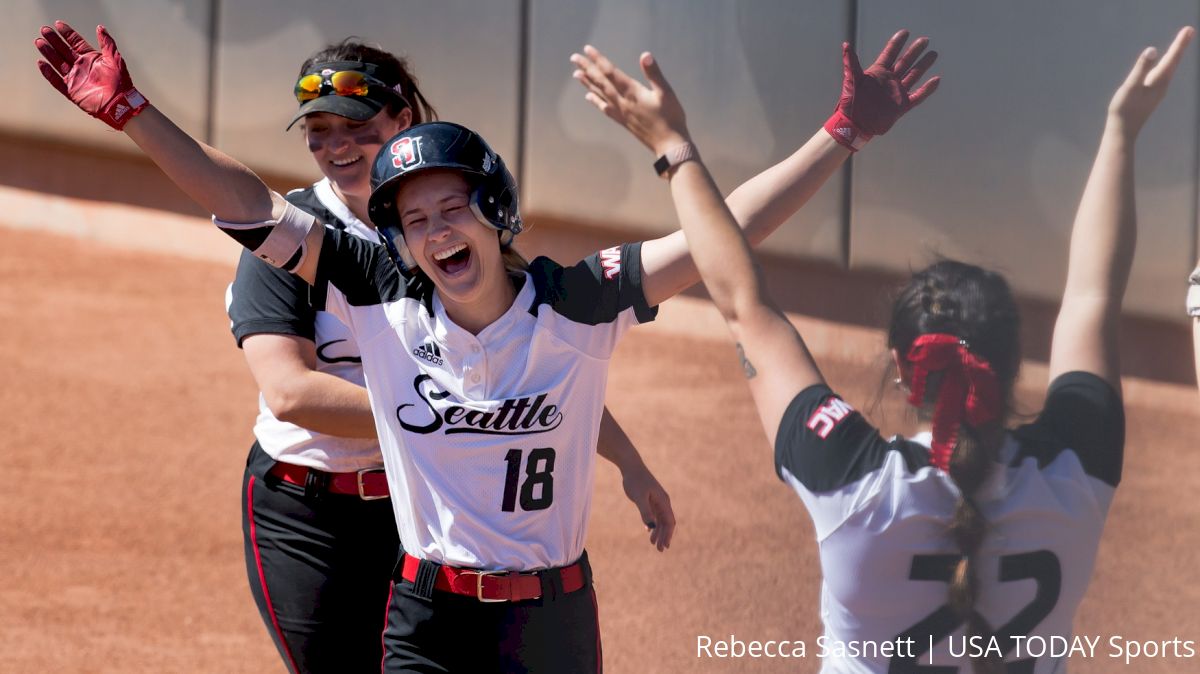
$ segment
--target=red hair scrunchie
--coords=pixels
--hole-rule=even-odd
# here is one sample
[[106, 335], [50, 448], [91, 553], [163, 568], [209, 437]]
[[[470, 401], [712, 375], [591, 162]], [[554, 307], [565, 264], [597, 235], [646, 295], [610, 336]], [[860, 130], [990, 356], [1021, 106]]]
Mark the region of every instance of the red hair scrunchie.
[[908, 403], [918, 407], [923, 404], [928, 374], [936, 372], [943, 373], [934, 411], [930, 463], [944, 471], [948, 469], [961, 424], [965, 421], [970, 427], [978, 427], [996, 419], [1000, 413], [1000, 391], [995, 373], [988, 361], [971, 353], [966, 342], [953, 334], [933, 333], [919, 336], [908, 350], [907, 360], [913, 368]]

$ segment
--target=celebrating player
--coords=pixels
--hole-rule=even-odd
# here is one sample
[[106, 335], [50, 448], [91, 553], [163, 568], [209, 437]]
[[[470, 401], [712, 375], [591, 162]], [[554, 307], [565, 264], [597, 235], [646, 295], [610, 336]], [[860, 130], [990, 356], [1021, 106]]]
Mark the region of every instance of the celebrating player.
[[[135, 91], [112, 37], [98, 27], [99, 52], [60, 22], [37, 42], [46, 78], [79, 107], [127, 133], [182, 189], [214, 214], [216, 223], [260, 258], [295, 274], [312, 286], [313, 305], [336, 316], [354, 336], [368, 387], [399, 530], [408, 551], [397, 571], [384, 639], [386, 671], [596, 671], [600, 665], [599, 633], [590, 571], [583, 545], [608, 361], [618, 337], [632, 324], [653, 318], [655, 305], [699, 280], [682, 234], [604, 250], [569, 268], [542, 257], [526, 264], [510, 246], [522, 226], [515, 185], [503, 161], [477, 134], [457, 125], [438, 122], [412, 126], [385, 143], [373, 166], [368, 211], [389, 247], [325, 226], [269, 190], [253, 173], [229, 157], [188, 137]], [[794, 212], [869, 134], [883, 133], [933, 86], [909, 94], [908, 66], [921, 70], [933, 62], [922, 38], [901, 57], [899, 73], [887, 65], [846, 72], [843, 101], [830, 125], [837, 134], [820, 131], [792, 156], [740, 188], [729, 199], [751, 236], [758, 241]], [[613, 72], [607, 60], [591, 49], [575, 59], [581, 79], [593, 68]], [[686, 149], [666, 148], [656, 167], [663, 174], [688, 157]], [[640, 103], [650, 123], [666, 121], [654, 99]], [[890, 41], [884, 52], [899, 52], [908, 37], [902, 31]]]
[[[1041, 672], [1060, 671], [1061, 662], [1015, 654], [1016, 636], [1069, 636], [1074, 614], [1088, 585], [1103, 525], [1123, 468], [1124, 417], [1119, 376], [1117, 323], [1135, 246], [1134, 144], [1139, 131], [1161, 99], [1194, 29], [1183, 28], [1161, 60], [1153, 48], [1146, 49], [1112, 99], [1098, 154], [1081, 202], [1071, 238], [1066, 289], [1053, 336], [1046, 406], [1034, 422], [1009, 431], [1004, 428], [1020, 360], [1017, 310], [1007, 283], [998, 273], [946, 259], [914, 274], [894, 304], [887, 340], [910, 403], [919, 409], [925, 430], [913, 439], [884, 440], [865, 418], [829, 389], [796, 329], [770, 301], [746, 241], [701, 163], [692, 161], [676, 168], [671, 191], [694, 259], [714, 301], [729, 325], [767, 436], [775, 448], [777, 473], [800, 494], [814, 521], [823, 568], [822, 611], [828, 643], [854, 644], [866, 656], [823, 659], [824, 672], [911, 672], [936, 662], [936, 671], [1005, 672]], [[648, 87], [617, 73], [597, 73], [588, 83], [592, 102], [655, 151], [690, 145], [684, 115], [656, 64], [647, 53], [641, 60]], [[971, 644], [957, 651], [978, 652], [972, 663], [951, 656], [945, 640], [952, 635]]]
[[[261, 390], [259, 412], [243, 484], [243, 530], [249, 584], [263, 619], [286, 665], [295, 672], [377, 671], [382, 657], [381, 633], [392, 573], [400, 547], [355, 337], [333, 314], [310, 307], [308, 284], [244, 251], [228, 298], [232, 327]], [[367, 215], [371, 162], [385, 139], [410, 126], [436, 117], [405, 60], [359, 41], [347, 40], [316, 52], [301, 66], [294, 92], [300, 104], [291, 124], [301, 123], [307, 145], [325, 178], [306, 189], [291, 191], [285, 199], [327, 225], [372, 242], [380, 241]], [[676, 524], [668, 496], [647, 468], [624, 432], [606, 411], [601, 424], [598, 452], [621, 468], [625, 490], [651, 528], [651, 541], [661, 550], [669, 545]]]

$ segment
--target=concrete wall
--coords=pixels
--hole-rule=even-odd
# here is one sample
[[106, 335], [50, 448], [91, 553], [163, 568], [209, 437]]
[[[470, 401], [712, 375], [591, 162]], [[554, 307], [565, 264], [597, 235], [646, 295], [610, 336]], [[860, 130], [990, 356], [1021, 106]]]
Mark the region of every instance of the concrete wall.
[[[1004, 3], [948, 3], [935, 0], [860, 1], [858, 29], [863, 45], [879, 44], [906, 20], [934, 37], [941, 54], [937, 68], [945, 83], [928, 106], [855, 160], [851, 212], [851, 267], [902, 270], [922, 263], [934, 251], [1002, 269], [1019, 292], [1046, 299], [1061, 297], [1071, 225], [1104, 124], [1107, 103], [1144, 45], [1166, 46], [1179, 26], [1198, 23], [1200, 6], [1194, 1], [1165, 0], [1146, 5], [1116, 0], [1017, 0]], [[1192, 45], [1174, 80], [1169, 95], [1139, 137], [1137, 169], [1139, 224], [1138, 248], [1126, 309], [1164, 317], [1181, 317], [1186, 277], [1195, 261], [1194, 236], [1197, 175], [1197, 45]]]
[[[427, 95], [444, 117], [479, 129], [521, 176], [525, 216], [613, 227], [651, 236], [675, 227], [667, 189], [651, 174], [649, 153], [584, 101], [566, 58], [586, 42], [598, 45], [629, 70], [641, 50], [653, 49], [688, 109], [691, 128], [718, 181], [726, 191], [793, 150], [819, 128], [839, 94], [841, 41], [853, 40], [868, 61], [897, 27], [908, 27], [932, 37], [944, 86], [930, 102], [856, 157], [845, 178], [837, 176], [767, 244], [772, 252], [866, 270], [900, 271], [923, 264], [934, 253], [959, 256], [1003, 269], [1025, 296], [1053, 300], [1061, 293], [1070, 223], [1102, 128], [1105, 103], [1143, 45], [1165, 45], [1179, 25], [1200, 21], [1200, 3], [1189, 1], [1065, 0], [1058, 2], [952, 3], [936, 0], [813, 0], [454, 0], [427, 2], [170, 0], [10, 0], [0, 29], [11, 92], [0, 112], [0, 132], [134, 152], [125, 137], [83, 120], [50, 89], [32, 66], [37, 25], [62, 16], [91, 36], [94, 23], [105, 22], [120, 42], [140, 89], [182, 126], [261, 170], [305, 183], [317, 175], [298, 132], [282, 132], [296, 104], [290, 94], [299, 64], [315, 48], [353, 33], [410, 57]], [[1199, 47], [1193, 45], [1162, 108], [1144, 131], [1139, 146], [1139, 245], [1127, 310], [1182, 322], [1182, 281], [1196, 258]]]
[[253, 166], [276, 173], [311, 179], [319, 176], [297, 125], [288, 134], [283, 131], [298, 105], [292, 93], [301, 63], [319, 47], [353, 35], [408, 57], [424, 93], [443, 119], [456, 121], [479, 131], [503, 157], [517, 157], [519, 60], [521, 47], [520, 0], [441, 0], [435, 3], [407, 0], [397, 2], [288, 0], [275, 11], [265, 11], [263, 2], [221, 2], [216, 71], [217, 103], [215, 113], [216, 144]]

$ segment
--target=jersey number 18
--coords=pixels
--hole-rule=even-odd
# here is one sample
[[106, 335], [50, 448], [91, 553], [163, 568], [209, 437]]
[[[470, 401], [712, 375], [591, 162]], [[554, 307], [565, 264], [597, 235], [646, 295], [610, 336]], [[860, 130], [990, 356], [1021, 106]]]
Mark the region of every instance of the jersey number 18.
[[[520, 506], [523, 511], [534, 511], [547, 509], [553, 504], [553, 472], [555, 461], [555, 449], [546, 447], [531, 449], [528, 454], [525, 471], [526, 478], [520, 488]], [[510, 449], [505, 456], [507, 467], [505, 485], [501, 509], [505, 512], [514, 512], [517, 504], [518, 487], [523, 450], [519, 449]]]

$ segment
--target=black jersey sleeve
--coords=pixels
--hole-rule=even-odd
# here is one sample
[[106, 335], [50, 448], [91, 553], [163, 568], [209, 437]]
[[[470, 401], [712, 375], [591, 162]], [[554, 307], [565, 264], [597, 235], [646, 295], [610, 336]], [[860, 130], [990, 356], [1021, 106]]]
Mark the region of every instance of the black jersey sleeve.
[[298, 336], [311, 340], [315, 338], [314, 322], [315, 314], [309, 300], [309, 285], [292, 274], [272, 266], [243, 248], [239, 261], [235, 279], [231, 287], [228, 311], [231, 322], [231, 328], [239, 348], [246, 337], [256, 334], [277, 334]]
[[900, 451], [911, 473], [928, 464], [928, 453], [904, 440], [886, 441], [862, 415], [824, 384], [809, 386], [796, 395], [784, 413], [776, 439], [775, 448], [776, 472], [783, 479], [785, 470], [811, 492], [818, 493], [840, 489], [858, 481], [868, 474], [881, 468], [889, 451]]
[[658, 308], [648, 306], [642, 286], [641, 242], [614, 247], [592, 254], [573, 266], [564, 267], [547, 258], [540, 257], [531, 262], [529, 271], [535, 285], [537, 299], [529, 311], [536, 313], [538, 304], [547, 304], [557, 313], [574, 322], [589, 325], [598, 325], [615, 321], [622, 312], [632, 308], [639, 323], [654, 320]]
[[409, 290], [408, 285], [391, 259], [385, 246], [361, 239], [347, 232], [326, 227], [312, 295], [314, 308], [325, 311], [327, 302], [327, 287], [330, 283], [344, 296], [346, 303], [352, 306], [368, 306], [398, 300]]
[[1077, 371], [1062, 374], [1051, 383], [1043, 410], [1034, 422], [1016, 429], [1014, 434], [1020, 442], [1020, 450], [1013, 460], [1013, 466], [1028, 457], [1035, 457], [1040, 467], [1045, 467], [1065, 451], [1074, 451], [1087, 474], [1114, 487], [1118, 485], [1122, 476], [1125, 429], [1124, 407], [1120, 395], [1106, 381], [1091, 373]]

